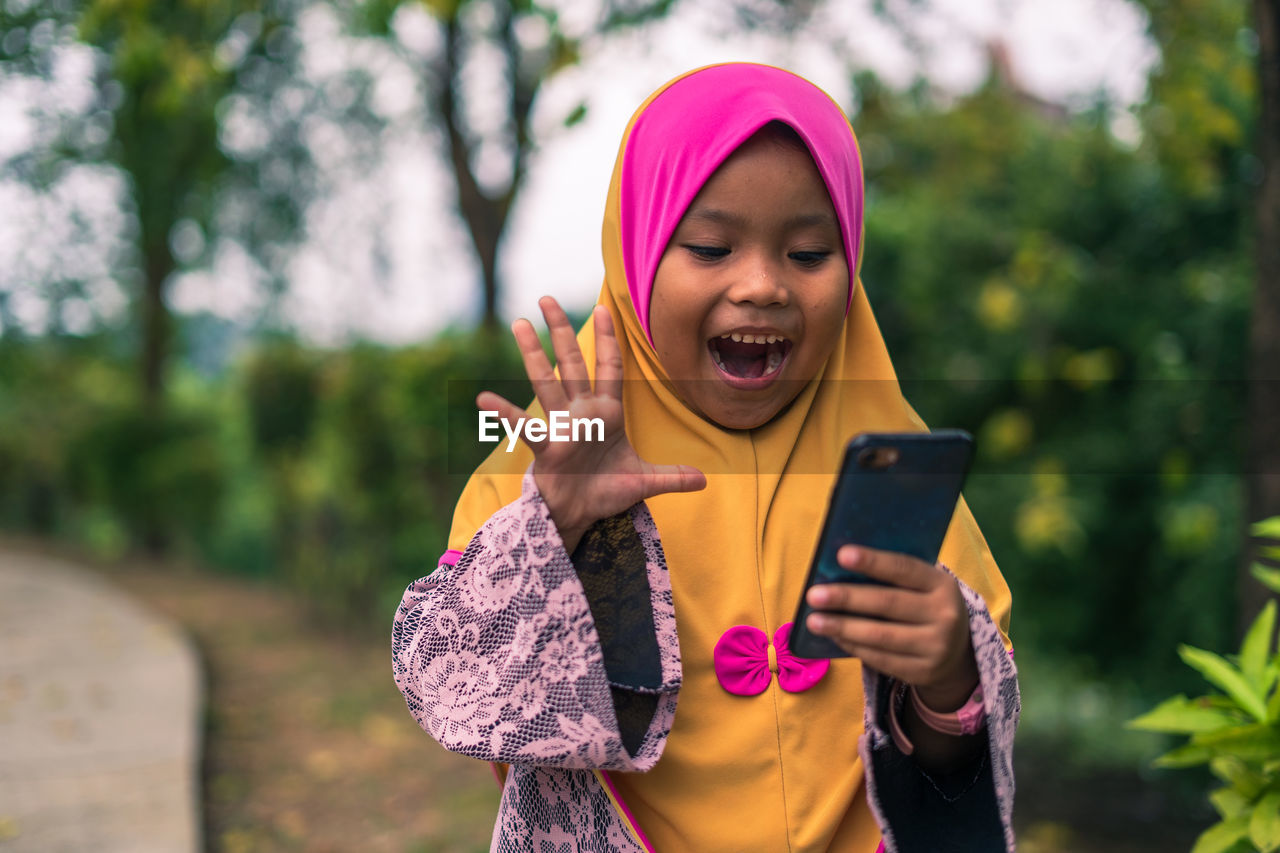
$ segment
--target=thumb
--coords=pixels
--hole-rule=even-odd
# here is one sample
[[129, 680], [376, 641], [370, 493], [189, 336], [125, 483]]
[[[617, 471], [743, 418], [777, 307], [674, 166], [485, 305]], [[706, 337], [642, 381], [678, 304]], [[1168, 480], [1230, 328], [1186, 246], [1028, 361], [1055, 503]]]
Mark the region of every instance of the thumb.
[[699, 470], [689, 465], [651, 465], [647, 463], [642, 493], [640, 500], [666, 493], [697, 491], [706, 488], [706, 476]]

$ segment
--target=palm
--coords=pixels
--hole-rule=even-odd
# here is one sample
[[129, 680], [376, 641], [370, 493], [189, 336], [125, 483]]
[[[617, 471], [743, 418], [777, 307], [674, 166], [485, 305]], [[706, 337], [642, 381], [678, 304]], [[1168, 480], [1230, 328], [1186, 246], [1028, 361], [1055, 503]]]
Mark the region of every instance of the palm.
[[[691, 466], [655, 465], [639, 457], [626, 436], [622, 398], [622, 362], [609, 311], [598, 307], [594, 313], [597, 357], [594, 389], [570, 322], [555, 300], [546, 296], [540, 303], [550, 332], [560, 372], [558, 377], [544, 353], [532, 325], [522, 319], [513, 324], [513, 332], [521, 351], [527, 375], [545, 412], [565, 411], [571, 419], [597, 419], [604, 424], [603, 440], [545, 441], [530, 443], [535, 457], [534, 476], [552, 517], [569, 547], [576, 543], [582, 532], [597, 520], [620, 513], [636, 503], [659, 493], [703, 489], [706, 478]], [[477, 399], [479, 407], [496, 409], [501, 417], [512, 419], [528, 416], [526, 412], [498, 395], [486, 392]]]

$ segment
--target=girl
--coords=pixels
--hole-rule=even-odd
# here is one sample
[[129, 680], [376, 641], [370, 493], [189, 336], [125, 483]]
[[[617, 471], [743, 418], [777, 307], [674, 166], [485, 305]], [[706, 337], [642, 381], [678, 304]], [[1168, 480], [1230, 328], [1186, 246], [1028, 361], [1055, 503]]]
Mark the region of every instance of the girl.
[[559, 369], [553, 370], [527, 320], [512, 326], [538, 400], [528, 412], [487, 392], [476, 403], [511, 420], [559, 411], [604, 421], [603, 441], [543, 442], [492, 455], [472, 477], [456, 508], [449, 546], [436, 572], [408, 587], [393, 634], [395, 678], [418, 722], [449, 749], [508, 766], [492, 848], [499, 851], [1012, 851], [1012, 742], [1020, 701], [1006, 633], [1011, 597], [965, 504], [957, 509], [937, 567], [900, 555], [846, 546], [839, 561], [891, 586], [826, 585], [810, 591], [812, 631], [834, 638], [854, 658], [813, 662], [791, 656], [786, 640], [845, 442], [858, 432], [926, 429], [902, 396], [857, 274], [862, 248], [862, 173], [856, 141], [840, 108], [811, 83], [774, 67], [729, 63], [697, 70], [671, 81], [641, 105], [624, 135], [608, 197], [603, 236], [606, 276], [592, 319], [576, 336], [555, 300], [541, 300]]

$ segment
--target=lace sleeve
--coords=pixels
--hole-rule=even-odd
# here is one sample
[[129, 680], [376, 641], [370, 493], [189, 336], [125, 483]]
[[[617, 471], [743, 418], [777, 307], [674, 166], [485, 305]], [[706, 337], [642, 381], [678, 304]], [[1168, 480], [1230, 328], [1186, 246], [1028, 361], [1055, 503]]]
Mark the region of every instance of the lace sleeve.
[[[392, 640], [395, 679], [416, 721], [447, 749], [485, 760], [574, 768], [638, 771], [651, 768], [662, 752], [674, 713], [681, 672], [669, 583], [652, 519], [642, 503], [625, 514], [631, 536], [621, 538], [616, 520], [600, 534], [611, 537], [648, 585], [650, 608], [627, 608], [647, 611], [644, 634], [652, 651], [646, 665], [628, 672], [602, 644], [601, 635], [634, 637], [634, 631], [608, 617], [623, 609], [606, 596], [592, 603], [529, 473], [520, 499], [494, 513], [453, 566], [445, 565], [409, 586], [395, 617]], [[598, 590], [611, 575], [598, 566], [584, 575]], [[593, 533], [575, 553], [603, 547], [598, 535]], [[592, 608], [605, 610], [607, 618], [597, 623]], [[636, 591], [635, 572], [625, 573]]]
[[865, 703], [865, 732], [859, 744], [867, 771], [868, 801], [881, 826], [887, 853], [937, 853], [941, 851], [1014, 850], [1012, 811], [1015, 785], [1012, 762], [1013, 742], [1021, 705], [1015, 665], [981, 596], [957, 578], [968, 609], [972, 641], [983, 691], [986, 720], [984, 735], [987, 747], [973, 765], [945, 775], [927, 774], [897, 748], [888, 729], [891, 680], [868, 667], [863, 668]]

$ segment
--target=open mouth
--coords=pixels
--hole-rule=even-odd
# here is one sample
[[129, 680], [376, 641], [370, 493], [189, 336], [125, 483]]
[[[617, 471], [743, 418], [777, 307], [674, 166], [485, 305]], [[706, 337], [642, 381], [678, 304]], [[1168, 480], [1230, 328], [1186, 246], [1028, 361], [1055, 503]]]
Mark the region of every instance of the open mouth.
[[708, 348], [711, 356], [718, 368], [730, 377], [742, 379], [757, 379], [769, 376], [778, 371], [792, 348], [792, 343], [782, 336], [773, 334], [763, 335], [744, 334], [735, 332], [725, 334], [708, 341]]

